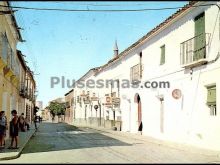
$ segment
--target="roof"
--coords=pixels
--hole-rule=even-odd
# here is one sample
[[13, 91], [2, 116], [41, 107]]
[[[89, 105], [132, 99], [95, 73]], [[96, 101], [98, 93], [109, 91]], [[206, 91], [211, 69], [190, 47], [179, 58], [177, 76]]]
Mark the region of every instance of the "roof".
[[13, 11], [13, 10], [10, 6], [11, 6], [9, 1], [6, 1], [7, 5], [8, 7], [9, 5], [9, 10], [11, 11], [11, 18], [14, 26], [18, 35], [18, 39], [19, 41], [23, 41], [19, 28], [14, 14]]
[[20, 62], [23, 67], [27, 73], [29, 73], [30, 76], [34, 83], [34, 86], [36, 86], [36, 84], [33, 74], [33, 70], [32, 72], [29, 66], [28, 67], [23, 57], [23, 55], [21, 51], [19, 50], [17, 50], [17, 55]]
[[66, 96], [73, 92], [75, 90], [73, 89], [71, 90], [64, 95], [65, 96]]
[[101, 67], [96, 67], [91, 69], [78, 80], [77, 79], [77, 83], [80, 79], [81, 80], [87, 76], [85, 75], [87, 75], [92, 71], [93, 71], [97, 72], [100, 68]]
[[24, 60], [22, 52], [19, 50], [17, 50], [17, 55], [19, 60], [21, 64], [26, 71], [27, 67], [25, 60]]
[[154, 34], [164, 27], [166, 25], [172, 21], [176, 18], [181, 14], [185, 12], [186, 10], [190, 8], [195, 4], [199, 2], [200, 1], [190, 1], [189, 3], [184, 6], [180, 9], [170, 16], [164, 21], [154, 28], [141, 38], [130, 46], [123, 51], [117, 56], [116, 56], [112, 59], [107, 62], [107, 63], [100, 67], [100, 70], [95, 74], [98, 74], [108, 66], [109, 66], [118, 60], [122, 57], [128, 55], [128, 52], [132, 50], [136, 47], [143, 43], [143, 42], [153, 34]]

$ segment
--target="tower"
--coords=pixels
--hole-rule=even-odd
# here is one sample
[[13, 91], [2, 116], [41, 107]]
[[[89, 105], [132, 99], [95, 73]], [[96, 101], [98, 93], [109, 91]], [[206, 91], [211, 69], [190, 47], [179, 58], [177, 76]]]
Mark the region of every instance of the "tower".
[[118, 51], [119, 53], [117, 42], [117, 40], [115, 40], [115, 44], [113, 49], [114, 53], [114, 58], [118, 56]]

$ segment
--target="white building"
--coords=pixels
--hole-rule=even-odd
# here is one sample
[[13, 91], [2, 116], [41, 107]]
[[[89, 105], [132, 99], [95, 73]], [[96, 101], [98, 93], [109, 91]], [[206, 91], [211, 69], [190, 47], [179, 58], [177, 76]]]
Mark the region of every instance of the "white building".
[[[166, 88], [145, 88], [147, 87], [139, 88], [115, 88], [95, 89], [96, 96], [97, 94], [101, 105], [102, 115], [105, 120], [114, 120], [122, 122], [122, 131], [128, 131], [134, 133], [138, 133], [138, 128], [141, 122], [143, 123], [143, 135], [151, 136], [155, 138], [174, 141], [191, 144], [206, 148], [220, 150], [220, 115], [218, 110], [220, 94], [219, 86], [220, 80], [218, 76], [220, 73], [219, 48], [220, 44], [220, 25], [219, 8], [217, 4], [220, 6], [220, 2], [191, 2], [175, 13], [121, 53], [117, 55], [118, 50], [116, 48], [114, 58], [104, 65], [99, 68], [97, 72], [87, 77], [91, 77], [95, 80], [103, 80], [110, 79], [118, 81], [120, 86], [124, 79], [129, 80], [133, 83], [137, 82], [132, 80], [138, 80], [141, 85], [148, 81], [154, 86], [161, 82], [168, 82], [170, 86]], [[109, 93], [109, 97], [120, 98], [120, 106], [110, 106], [106, 104], [106, 98]], [[80, 114], [79, 119], [84, 116], [82, 108], [76, 108], [76, 117]]]
[[[95, 88], [89, 88], [86, 84], [87, 81], [90, 80], [95, 80], [95, 76], [94, 78], [95, 73], [99, 70], [99, 66], [98, 68], [95, 68], [91, 69], [83, 76], [77, 81], [76, 86], [74, 89], [74, 94], [75, 98], [73, 112], [74, 110], [74, 120], [73, 120], [75, 124], [77, 123], [81, 125], [93, 125], [97, 126], [103, 124], [103, 113], [101, 110], [101, 106], [99, 101], [99, 97], [98, 93]], [[96, 108], [97, 106], [97, 110]]]

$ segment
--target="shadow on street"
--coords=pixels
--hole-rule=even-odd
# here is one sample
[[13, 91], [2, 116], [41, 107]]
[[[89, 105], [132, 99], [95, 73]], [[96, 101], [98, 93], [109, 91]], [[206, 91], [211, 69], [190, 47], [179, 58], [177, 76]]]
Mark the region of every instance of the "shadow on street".
[[56, 151], [68, 150], [77, 149], [88, 148], [101, 147], [122, 146], [131, 146], [131, 144], [125, 143], [116, 139], [103, 135], [97, 131], [89, 129], [84, 128], [80, 129], [74, 126], [63, 123], [51, 123], [45, 122], [40, 125], [40, 126], [34, 137], [33, 137], [25, 148], [22, 154], [29, 153], [45, 152]]

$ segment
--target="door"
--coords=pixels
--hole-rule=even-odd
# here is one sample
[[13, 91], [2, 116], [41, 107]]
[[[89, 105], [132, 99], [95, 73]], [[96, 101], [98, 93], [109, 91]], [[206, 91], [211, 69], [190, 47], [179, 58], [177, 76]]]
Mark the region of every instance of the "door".
[[141, 101], [139, 94], [137, 99], [138, 103], [138, 127], [139, 127], [142, 121], [142, 114]]
[[205, 38], [205, 14], [204, 12], [202, 13], [196, 17], [195, 16], [194, 22], [195, 20], [195, 33], [194, 48], [194, 52], [193, 61], [196, 61], [200, 59], [205, 58], [205, 51], [206, 53], [205, 47], [206, 43]]

